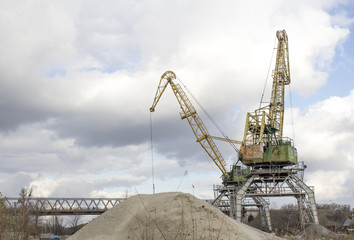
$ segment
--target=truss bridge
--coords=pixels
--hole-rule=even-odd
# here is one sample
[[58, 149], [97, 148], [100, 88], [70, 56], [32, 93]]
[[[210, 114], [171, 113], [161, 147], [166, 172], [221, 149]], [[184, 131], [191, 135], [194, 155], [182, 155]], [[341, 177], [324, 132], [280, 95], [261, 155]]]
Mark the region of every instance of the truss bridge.
[[19, 213], [25, 209], [33, 214], [41, 216], [50, 215], [99, 215], [111, 208], [124, 201], [127, 198], [24, 198], [13, 198], [2, 198], [6, 206], [15, 214]]

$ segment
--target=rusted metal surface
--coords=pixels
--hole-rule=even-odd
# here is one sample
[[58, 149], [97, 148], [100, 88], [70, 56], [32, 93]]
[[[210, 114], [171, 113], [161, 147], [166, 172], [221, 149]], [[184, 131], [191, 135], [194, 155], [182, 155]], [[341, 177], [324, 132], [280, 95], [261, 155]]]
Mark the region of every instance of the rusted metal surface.
[[243, 163], [246, 165], [253, 164], [259, 162], [261, 163], [263, 158], [263, 145], [261, 144], [257, 144], [255, 145], [247, 145], [243, 147]]

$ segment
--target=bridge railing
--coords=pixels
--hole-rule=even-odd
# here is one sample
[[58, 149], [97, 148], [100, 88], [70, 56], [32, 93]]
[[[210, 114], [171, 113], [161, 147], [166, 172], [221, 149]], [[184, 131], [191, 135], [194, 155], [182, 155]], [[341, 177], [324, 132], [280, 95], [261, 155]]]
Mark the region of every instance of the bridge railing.
[[29, 211], [34, 214], [41, 215], [98, 215], [115, 206], [125, 200], [125, 198], [25, 198], [27, 199], [19, 198], [8, 198], [2, 198], [6, 206], [10, 208], [15, 214], [25, 208]]

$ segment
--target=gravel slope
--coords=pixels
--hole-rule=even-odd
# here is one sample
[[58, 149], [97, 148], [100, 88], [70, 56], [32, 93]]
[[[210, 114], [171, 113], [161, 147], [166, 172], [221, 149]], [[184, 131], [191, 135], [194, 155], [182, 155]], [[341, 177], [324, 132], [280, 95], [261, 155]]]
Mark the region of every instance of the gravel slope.
[[271, 239], [280, 239], [272, 235], [251, 227], [230, 218], [214, 207], [203, 201], [188, 194], [172, 192], [173, 193], [162, 193], [151, 195], [138, 195], [130, 198], [114, 207], [92, 221], [79, 231], [69, 238], [69, 240], [104, 240], [123, 239], [136, 240], [140, 239], [145, 240], [151, 239], [152, 240], [169, 239], [181, 240], [206, 239], [204, 240], [215, 239], [223, 240], [230, 239], [250, 240]]

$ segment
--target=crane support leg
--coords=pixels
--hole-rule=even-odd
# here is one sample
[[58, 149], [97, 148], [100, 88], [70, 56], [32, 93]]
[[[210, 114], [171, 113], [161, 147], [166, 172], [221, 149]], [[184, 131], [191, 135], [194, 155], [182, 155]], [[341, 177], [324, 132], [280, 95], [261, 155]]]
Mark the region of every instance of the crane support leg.
[[254, 201], [258, 204], [259, 204], [259, 208], [261, 219], [261, 228], [262, 230], [272, 232], [271, 220], [270, 215], [269, 205], [267, 201], [263, 198], [261, 197], [252, 197]]
[[301, 179], [294, 175], [291, 175], [291, 177], [305, 192], [308, 198], [310, 206], [311, 216], [313, 218], [313, 222], [317, 224], [319, 224], [317, 209], [315, 199], [314, 191], [301, 180]]
[[236, 194], [233, 194], [233, 198], [235, 199], [234, 209], [235, 210], [231, 209], [231, 212], [233, 212], [235, 216], [234, 219], [235, 219], [241, 222], [242, 218], [242, 201], [246, 194], [246, 192], [249, 187], [253, 181], [253, 179], [256, 177], [254, 176], [253, 176], [249, 178], [244, 183], [236, 192]]
[[304, 205], [304, 197], [303, 195], [299, 195], [297, 198], [298, 206], [299, 216], [299, 220], [301, 225], [301, 229], [304, 229], [305, 227], [305, 218], [304, 214], [305, 210]]
[[220, 205], [220, 201], [225, 195], [225, 191], [221, 192], [218, 196], [212, 203], [213, 206], [218, 207]]

